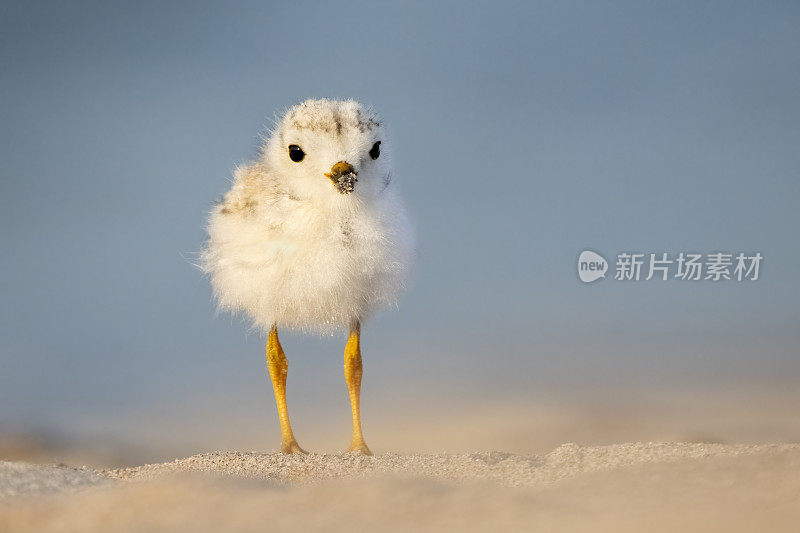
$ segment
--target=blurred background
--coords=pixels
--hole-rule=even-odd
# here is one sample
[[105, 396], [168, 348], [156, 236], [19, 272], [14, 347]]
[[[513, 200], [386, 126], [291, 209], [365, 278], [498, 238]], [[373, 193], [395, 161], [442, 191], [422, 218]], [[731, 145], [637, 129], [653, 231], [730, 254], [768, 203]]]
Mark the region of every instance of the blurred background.
[[[800, 184], [800, 6], [794, 3], [488, 2], [275, 2], [2, 2], [0, 6], [0, 422], [0, 458], [122, 465], [220, 449], [275, 450], [280, 439], [261, 335], [239, 319], [216, 314], [209, 283], [193, 264], [204, 242], [206, 216], [214, 200], [228, 188], [234, 167], [255, 157], [260, 137], [282, 110], [307, 97], [353, 98], [375, 106], [390, 126], [398, 176], [420, 238], [419, 258], [409, 291], [396, 308], [376, 316], [364, 326], [364, 426], [373, 451], [502, 450], [523, 453], [544, 452], [565, 441], [595, 444], [639, 440], [800, 441], [800, 289], [797, 282]], [[350, 412], [342, 371], [343, 338], [284, 334], [281, 338], [290, 362], [288, 396], [295, 431], [302, 446], [318, 452], [345, 449], [350, 439]], [[579, 282], [576, 258], [587, 247], [612, 258], [619, 252], [762, 252], [764, 262], [757, 282]]]

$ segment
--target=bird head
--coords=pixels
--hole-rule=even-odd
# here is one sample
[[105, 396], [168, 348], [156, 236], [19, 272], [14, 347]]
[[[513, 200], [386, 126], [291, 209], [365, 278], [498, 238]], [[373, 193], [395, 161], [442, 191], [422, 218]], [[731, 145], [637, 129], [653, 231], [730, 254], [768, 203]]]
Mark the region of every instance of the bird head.
[[280, 120], [265, 145], [262, 157], [269, 167], [277, 172], [288, 187], [299, 196], [327, 202], [348, 202], [356, 199], [367, 200], [381, 193], [390, 184], [391, 170], [387, 154], [387, 145], [382, 124], [371, 110], [352, 100], [341, 101], [337, 100], [320, 99], [305, 101], [289, 109]]

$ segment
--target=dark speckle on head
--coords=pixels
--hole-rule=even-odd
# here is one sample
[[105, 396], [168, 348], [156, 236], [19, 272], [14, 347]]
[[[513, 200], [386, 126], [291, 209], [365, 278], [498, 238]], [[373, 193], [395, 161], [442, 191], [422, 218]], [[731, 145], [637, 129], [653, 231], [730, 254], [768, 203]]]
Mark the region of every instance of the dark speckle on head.
[[369, 111], [361, 109], [336, 109], [326, 108], [318, 102], [311, 101], [301, 104], [292, 109], [287, 115], [286, 122], [289, 126], [295, 129], [303, 129], [341, 135], [349, 128], [356, 129], [363, 133], [373, 130], [381, 125], [375, 116]]
[[364, 117], [360, 109], [357, 113], [357, 123], [358, 127], [361, 132], [365, 132], [374, 128], [380, 127], [381, 123], [377, 119], [372, 116]]

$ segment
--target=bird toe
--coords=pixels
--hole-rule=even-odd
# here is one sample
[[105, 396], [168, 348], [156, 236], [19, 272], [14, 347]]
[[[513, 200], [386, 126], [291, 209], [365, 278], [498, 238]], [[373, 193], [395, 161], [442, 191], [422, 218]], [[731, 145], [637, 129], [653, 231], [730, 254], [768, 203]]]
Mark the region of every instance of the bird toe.
[[373, 454], [364, 441], [356, 442], [351, 443], [348, 451], [351, 452], [359, 453], [370, 456]]
[[293, 441], [282, 443], [281, 448], [281, 452], [285, 454], [294, 454], [298, 453], [303, 454], [307, 454], [308, 452], [301, 448], [296, 441], [292, 440]]

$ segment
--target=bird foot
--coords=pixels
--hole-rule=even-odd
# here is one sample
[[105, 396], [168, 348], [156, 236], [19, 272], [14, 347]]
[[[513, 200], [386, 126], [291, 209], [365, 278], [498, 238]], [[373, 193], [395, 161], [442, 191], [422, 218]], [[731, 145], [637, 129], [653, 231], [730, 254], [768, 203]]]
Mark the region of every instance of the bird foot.
[[363, 439], [360, 440], [356, 440], [352, 441], [348, 451], [351, 452], [361, 453], [369, 456], [374, 455], [368, 447]]
[[294, 454], [298, 453], [305, 454], [309, 453], [300, 447], [296, 440], [292, 439], [293, 440], [287, 442], [283, 442], [281, 446], [281, 452], [285, 454]]

